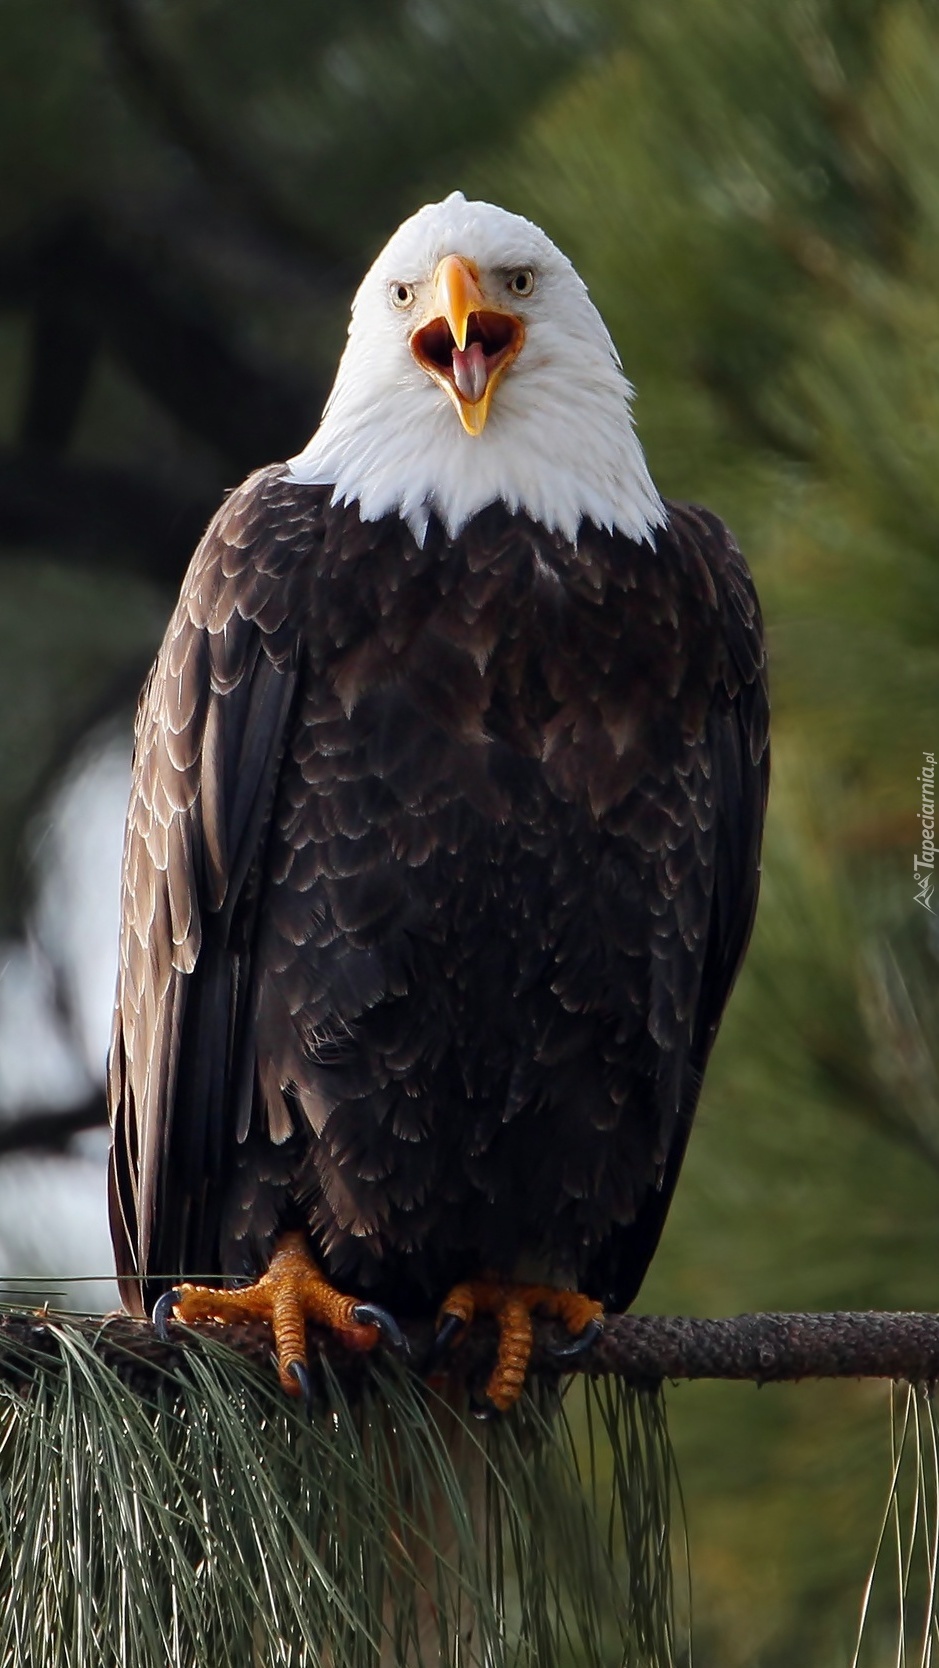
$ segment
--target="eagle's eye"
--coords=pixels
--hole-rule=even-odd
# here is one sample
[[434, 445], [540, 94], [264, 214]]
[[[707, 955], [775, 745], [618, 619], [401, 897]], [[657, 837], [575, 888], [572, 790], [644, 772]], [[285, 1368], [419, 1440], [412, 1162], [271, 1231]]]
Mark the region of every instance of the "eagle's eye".
[[390, 286], [390, 297], [393, 306], [400, 310], [406, 310], [412, 306], [415, 299], [415, 292], [412, 286], [402, 281], [395, 281]]
[[508, 289], [515, 295], [526, 297], [532, 293], [534, 286], [534, 272], [530, 269], [521, 269], [511, 275], [508, 281]]

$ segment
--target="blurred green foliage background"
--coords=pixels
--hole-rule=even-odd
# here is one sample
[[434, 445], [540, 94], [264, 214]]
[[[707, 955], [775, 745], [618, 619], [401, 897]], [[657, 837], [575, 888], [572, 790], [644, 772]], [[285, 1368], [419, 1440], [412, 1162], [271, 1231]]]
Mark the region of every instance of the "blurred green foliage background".
[[[266, 0], [0, 0], [0, 922], [9, 942], [27, 929], [37, 868], [27, 830], [89, 731], [113, 715], [125, 724], [193, 543], [220, 498], [249, 468], [298, 450], [315, 425], [341, 346], [350, 295], [370, 258], [405, 212], [457, 186], [535, 218], [573, 258], [609, 324], [637, 393], [636, 421], [662, 492], [708, 503], [735, 529], [761, 587], [772, 654], [775, 768], [762, 903], [753, 947], [718, 1046], [677, 1202], [640, 1306], [708, 1314], [756, 1308], [935, 1307], [939, 1256], [939, 936], [934, 915], [914, 901], [922, 761], [939, 743], [939, 12], [929, 0], [481, 0]], [[690, 1522], [696, 1660], [705, 1668], [850, 1662], [860, 1596], [889, 1473], [885, 1390], [872, 1385], [774, 1388], [687, 1386], [671, 1395], [671, 1419]]]

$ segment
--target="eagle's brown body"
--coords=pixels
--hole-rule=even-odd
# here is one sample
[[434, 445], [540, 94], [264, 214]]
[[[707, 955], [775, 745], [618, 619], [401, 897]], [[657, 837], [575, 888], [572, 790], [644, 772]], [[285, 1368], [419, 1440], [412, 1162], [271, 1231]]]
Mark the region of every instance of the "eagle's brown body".
[[278, 1230], [301, 1225], [336, 1282], [401, 1310], [433, 1310], [451, 1283], [485, 1268], [568, 1281], [620, 1307], [634, 1298], [661, 1231], [713, 1039], [752, 925], [766, 784], [767, 709], [760, 618], [747, 567], [717, 518], [670, 505], [668, 525], [643, 544], [583, 524], [576, 546], [495, 505], [451, 541], [433, 520], [422, 549], [396, 515], [372, 523], [276, 466], [255, 476], [228, 499], [197, 552], [141, 705], [125, 862], [121, 966], [112, 1059], [112, 1222], [125, 1302], [145, 1308], [183, 1273], [218, 1277], [262, 1270]]

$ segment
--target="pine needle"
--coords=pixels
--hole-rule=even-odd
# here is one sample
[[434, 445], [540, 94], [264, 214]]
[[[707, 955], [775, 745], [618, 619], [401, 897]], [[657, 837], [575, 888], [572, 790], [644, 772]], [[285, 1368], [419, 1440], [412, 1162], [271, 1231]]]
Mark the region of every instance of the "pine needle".
[[0, 1620], [0, 1663], [17, 1668], [310, 1668], [441, 1662], [528, 1668], [668, 1668], [675, 1658], [669, 1543], [670, 1456], [661, 1397], [606, 1381], [587, 1385], [566, 1405], [547, 1388], [526, 1399], [511, 1417], [482, 1426], [394, 1363], [378, 1365], [354, 1406], [327, 1372], [321, 1400], [311, 1418], [283, 1396], [274, 1380], [210, 1340], [193, 1338], [181, 1373], [142, 1393], [97, 1354], [87, 1337], [50, 1317], [47, 1328], [59, 1351], [34, 1361], [24, 1389], [0, 1386], [0, 1584], [11, 1597]]
[[[931, 1668], [939, 1653], [939, 1438], [932, 1392], [921, 1386], [894, 1386], [891, 1390], [890, 1417], [891, 1474], [888, 1496], [862, 1600], [858, 1636], [850, 1668], [859, 1668], [860, 1663], [895, 1663], [897, 1668]], [[876, 1632], [871, 1625], [874, 1591], [891, 1548], [895, 1567], [896, 1643], [889, 1642], [883, 1630]]]

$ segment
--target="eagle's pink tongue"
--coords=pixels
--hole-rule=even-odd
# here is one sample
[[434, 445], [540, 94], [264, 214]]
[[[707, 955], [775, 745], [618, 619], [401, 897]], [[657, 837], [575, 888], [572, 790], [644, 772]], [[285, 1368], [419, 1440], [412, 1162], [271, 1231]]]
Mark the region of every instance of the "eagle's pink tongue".
[[486, 388], [488, 377], [484, 351], [480, 342], [474, 342], [464, 350], [454, 347], [452, 357], [453, 375], [455, 386], [464, 399], [473, 404], [480, 400]]

